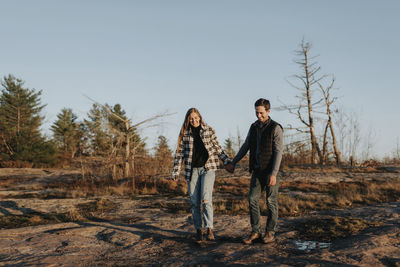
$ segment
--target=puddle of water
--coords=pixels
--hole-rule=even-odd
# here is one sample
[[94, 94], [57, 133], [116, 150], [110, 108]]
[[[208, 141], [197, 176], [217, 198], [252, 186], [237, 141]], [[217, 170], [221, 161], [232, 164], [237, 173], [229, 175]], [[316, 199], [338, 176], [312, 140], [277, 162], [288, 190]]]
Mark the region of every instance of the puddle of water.
[[328, 248], [331, 244], [332, 243], [327, 243], [315, 241], [294, 241], [295, 244], [298, 250], [306, 250], [321, 249]]

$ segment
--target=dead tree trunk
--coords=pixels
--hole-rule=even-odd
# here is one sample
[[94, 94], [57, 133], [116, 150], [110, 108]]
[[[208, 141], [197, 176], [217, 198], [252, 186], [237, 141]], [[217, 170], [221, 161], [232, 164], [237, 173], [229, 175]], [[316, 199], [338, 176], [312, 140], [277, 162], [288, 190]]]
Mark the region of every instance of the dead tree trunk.
[[[325, 75], [320, 77], [315, 77], [320, 68], [315, 62], [310, 62], [309, 52], [311, 48], [311, 43], [305, 43], [303, 39], [301, 45], [301, 49], [295, 52], [301, 58], [295, 61], [295, 63], [300, 65], [303, 73], [300, 75], [294, 75], [303, 83], [303, 87], [299, 87], [291, 84], [294, 88], [298, 89], [301, 93], [299, 97], [301, 101], [298, 106], [297, 115], [303, 124], [307, 126], [310, 139], [311, 147], [311, 160], [313, 164], [317, 164], [319, 159], [320, 164], [322, 161], [322, 156], [320, 148], [318, 144], [315, 129], [313, 114], [313, 109], [312, 96], [312, 86], [319, 81], [325, 77]], [[308, 119], [304, 119], [301, 114], [301, 111], [303, 108], [307, 108], [307, 113]]]
[[335, 81], [335, 77], [332, 77], [332, 80], [330, 85], [326, 87], [326, 90], [320, 83], [319, 86], [324, 97], [326, 109], [326, 114], [328, 118], [327, 125], [329, 127], [332, 139], [332, 144], [335, 156], [337, 166], [338, 164], [339, 166], [341, 162], [341, 158], [337, 143], [336, 137], [333, 125], [331, 107], [332, 103], [337, 99], [330, 96], [330, 93], [333, 87], [333, 85]]
[[134, 170], [135, 166], [134, 161], [135, 157], [134, 154], [135, 156], [134, 152], [131, 159], [131, 165], [132, 181], [131, 179], [132, 187], [132, 192], [136, 191], [135, 190], [135, 171], [134, 173], [135, 169]]
[[167, 116], [172, 115], [171, 113], [165, 113], [156, 115], [142, 121], [134, 125], [131, 125], [131, 120], [120, 114], [116, 114], [109, 106], [101, 104], [87, 97], [93, 101], [101, 107], [111, 117], [112, 117], [118, 121], [124, 126], [120, 127], [111, 127], [118, 137], [118, 146], [118, 150], [115, 148], [115, 158], [117, 158], [118, 152], [119, 149], [123, 155], [123, 169], [124, 178], [131, 177], [132, 179], [132, 189], [134, 189], [135, 183], [134, 161], [135, 155], [139, 146], [141, 141], [139, 139], [138, 144], [133, 144], [132, 139], [135, 133], [136, 129], [141, 125], [160, 118]]
[[328, 157], [328, 146], [327, 148], [328, 143], [327, 138], [327, 134], [329, 126], [329, 125], [330, 124], [326, 123], [324, 131], [323, 140], [322, 157], [322, 165], [325, 165], [327, 161]]
[[131, 136], [129, 130], [130, 125], [128, 120], [126, 120], [125, 123], [125, 153], [124, 158], [125, 162], [124, 171], [124, 177], [129, 177], [130, 175], [130, 142]]
[[337, 165], [340, 165], [341, 161], [341, 157], [340, 153], [338, 149], [338, 147], [334, 130], [332, 120], [333, 119], [329, 118], [329, 126], [332, 138], [332, 140], [335, 156]]

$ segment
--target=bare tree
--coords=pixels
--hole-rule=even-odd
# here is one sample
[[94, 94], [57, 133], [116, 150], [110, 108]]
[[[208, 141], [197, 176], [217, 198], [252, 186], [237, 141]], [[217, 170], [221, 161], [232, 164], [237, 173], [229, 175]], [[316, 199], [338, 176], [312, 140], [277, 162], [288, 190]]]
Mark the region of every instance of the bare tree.
[[166, 116], [171, 114], [159, 114], [151, 117], [138, 123], [132, 125], [131, 119], [125, 119], [111, 111], [110, 109], [105, 106], [104, 107], [108, 110], [109, 114], [122, 122], [124, 127], [120, 132], [121, 136], [125, 143], [124, 148], [125, 146], [124, 160], [125, 164], [124, 169], [124, 176], [127, 177], [131, 176], [134, 177], [134, 162], [135, 152], [139, 144], [135, 146], [131, 147], [131, 141], [133, 132], [140, 126], [144, 124], [162, 117]]
[[336, 162], [339, 165], [341, 161], [341, 158], [337, 143], [336, 137], [333, 125], [331, 106], [337, 98], [336, 97], [332, 97], [330, 93], [333, 87], [335, 81], [335, 77], [333, 75], [332, 78], [331, 82], [327, 87], [323, 87], [321, 83], [318, 83], [320, 89], [323, 95], [324, 100], [326, 109], [326, 114], [328, 118], [327, 121], [325, 128], [323, 142], [323, 150], [324, 160], [326, 160], [327, 148], [326, 149], [327, 143], [327, 132], [328, 128], [329, 128], [331, 135], [332, 140], [332, 144], [335, 156]]
[[325, 124], [323, 136], [322, 141], [322, 149], [321, 153], [322, 159], [319, 161], [324, 165], [328, 160], [329, 154], [330, 154], [328, 150], [328, 144], [329, 140], [328, 131], [329, 127], [328, 120], [326, 124]]
[[337, 141], [339, 149], [340, 152], [341, 150], [341, 155], [345, 156], [346, 155], [346, 140], [348, 133], [348, 125], [346, 122], [348, 121], [348, 117], [346, 113], [344, 112], [344, 108], [338, 108], [337, 112], [336, 110], [335, 123], [338, 135]]
[[354, 164], [357, 157], [358, 148], [361, 140], [360, 131], [360, 127], [359, 123], [358, 118], [354, 112], [349, 118], [349, 125], [347, 137], [347, 147], [349, 158], [349, 160]]
[[399, 137], [397, 137], [396, 142], [396, 147], [393, 154], [394, 154], [394, 157], [397, 162], [400, 162], [400, 146]]
[[310, 162], [310, 156], [308, 147], [309, 143], [309, 137], [303, 134], [299, 134], [298, 132], [290, 133], [289, 134], [289, 130], [294, 130], [291, 128], [284, 128], [284, 136], [285, 144], [283, 148], [283, 155], [285, 164], [302, 164]]
[[370, 160], [372, 155], [373, 148], [375, 144], [375, 140], [376, 134], [375, 130], [371, 127], [369, 127], [368, 132], [366, 136], [365, 142], [363, 146], [362, 156], [362, 160], [365, 161]]
[[[294, 78], [287, 81], [290, 85], [298, 91], [296, 95], [297, 103], [291, 105], [283, 104], [276, 110], [284, 110], [296, 116], [300, 122], [300, 126], [295, 126], [285, 127], [285, 130], [295, 131], [294, 135], [295, 144], [288, 146], [292, 152], [299, 148], [302, 154], [308, 150], [310, 153], [310, 161], [314, 164], [325, 164], [333, 153], [338, 165], [341, 161], [341, 155], [335, 131], [332, 108], [333, 104], [337, 99], [337, 97], [332, 96], [332, 92], [335, 80], [334, 75], [320, 74], [321, 68], [314, 59], [318, 56], [312, 56], [310, 51], [312, 47], [311, 43], [302, 40], [299, 50], [294, 52], [297, 57], [294, 61], [300, 68], [300, 73], [291, 77]], [[303, 138], [308, 135], [308, 141]], [[333, 144], [331, 149], [329, 144]]]
[[[322, 98], [315, 102], [312, 101], [312, 95], [314, 86], [318, 84], [322, 80], [328, 76], [326, 75], [318, 75], [321, 67], [314, 61], [315, 57], [310, 56], [310, 51], [312, 47], [311, 43], [302, 40], [300, 46], [300, 50], [295, 51], [295, 54], [300, 58], [293, 61], [300, 66], [302, 74], [294, 75], [294, 78], [300, 82], [300, 86], [288, 81], [291, 86], [299, 91], [299, 94], [295, 97], [299, 100], [298, 104], [290, 106], [285, 105], [282, 108], [297, 116], [301, 123], [306, 126], [309, 135], [311, 147], [311, 160], [313, 164], [318, 163], [318, 158], [320, 163], [322, 164], [323, 158], [317, 139], [313, 111], [313, 107], [322, 101]], [[301, 132], [305, 132], [299, 128], [297, 130]]]
[[[118, 132], [120, 139], [116, 142], [122, 145], [124, 152], [123, 156], [124, 162], [124, 177], [132, 177], [132, 188], [134, 189], [135, 184], [134, 169], [134, 162], [135, 154], [136, 150], [140, 144], [133, 146], [131, 145], [132, 137], [138, 127], [165, 116], [173, 115], [170, 113], [162, 113], [155, 115], [136, 124], [132, 124], [131, 120], [117, 114], [111, 110], [109, 106], [101, 104], [88, 97], [88, 98], [94, 102], [99, 106], [112, 117], [119, 122], [119, 127], [114, 127], [114, 131]], [[116, 148], [114, 148], [112, 153], [116, 153]]]

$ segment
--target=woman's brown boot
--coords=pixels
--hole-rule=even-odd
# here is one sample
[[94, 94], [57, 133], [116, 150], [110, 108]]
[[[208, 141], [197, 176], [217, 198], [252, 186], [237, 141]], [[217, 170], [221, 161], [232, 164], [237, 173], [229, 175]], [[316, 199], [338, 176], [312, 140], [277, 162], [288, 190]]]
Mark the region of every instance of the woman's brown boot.
[[215, 239], [214, 235], [213, 234], [213, 230], [212, 228], [208, 228], [207, 231], [207, 240], [212, 241], [216, 240]]

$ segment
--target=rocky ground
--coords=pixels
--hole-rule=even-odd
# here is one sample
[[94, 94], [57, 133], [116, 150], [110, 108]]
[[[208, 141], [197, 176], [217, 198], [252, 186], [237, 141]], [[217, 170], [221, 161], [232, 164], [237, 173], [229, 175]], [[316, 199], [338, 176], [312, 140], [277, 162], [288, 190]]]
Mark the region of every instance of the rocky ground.
[[[275, 243], [269, 244], [256, 243], [252, 245], [245, 245], [241, 243], [242, 238], [248, 235], [250, 230], [249, 217], [245, 215], [215, 215], [214, 221], [216, 242], [194, 243], [194, 231], [190, 214], [186, 213], [179, 214], [171, 213], [165, 209], [155, 207], [154, 202], [187, 201], [186, 197], [152, 196], [148, 195], [131, 197], [103, 196], [102, 199], [115, 204], [115, 208], [81, 220], [78, 214], [72, 222], [54, 222], [49, 224], [0, 230], [0, 266], [146, 266], [150, 265], [181, 266], [210, 266], [214, 265], [253, 266], [400, 266], [400, 202], [385, 203], [347, 209], [313, 212], [305, 216], [280, 218]], [[4, 180], [14, 177], [19, 182], [12, 185], [3, 185], [0, 191], [0, 216], [35, 214], [40, 217], [44, 214], [68, 214], [73, 217], [77, 205], [94, 202], [99, 197], [83, 198], [62, 198], [50, 197], [46, 199], [35, 197], [43, 190], [43, 183], [57, 179], [70, 179], [66, 172], [53, 170], [48, 171], [40, 170], [19, 170], [3, 169], [0, 178]], [[338, 238], [328, 242], [318, 242], [300, 237], [294, 226], [306, 221], [327, 216], [336, 216], [360, 218], [379, 223], [380, 224], [345, 238]], [[350, 179], [394, 179], [399, 178], [399, 173], [395, 171], [382, 173], [327, 173], [319, 172], [284, 173], [282, 179], [307, 179], [322, 183]], [[30, 216], [30, 221], [35, 223], [35, 216]]]

